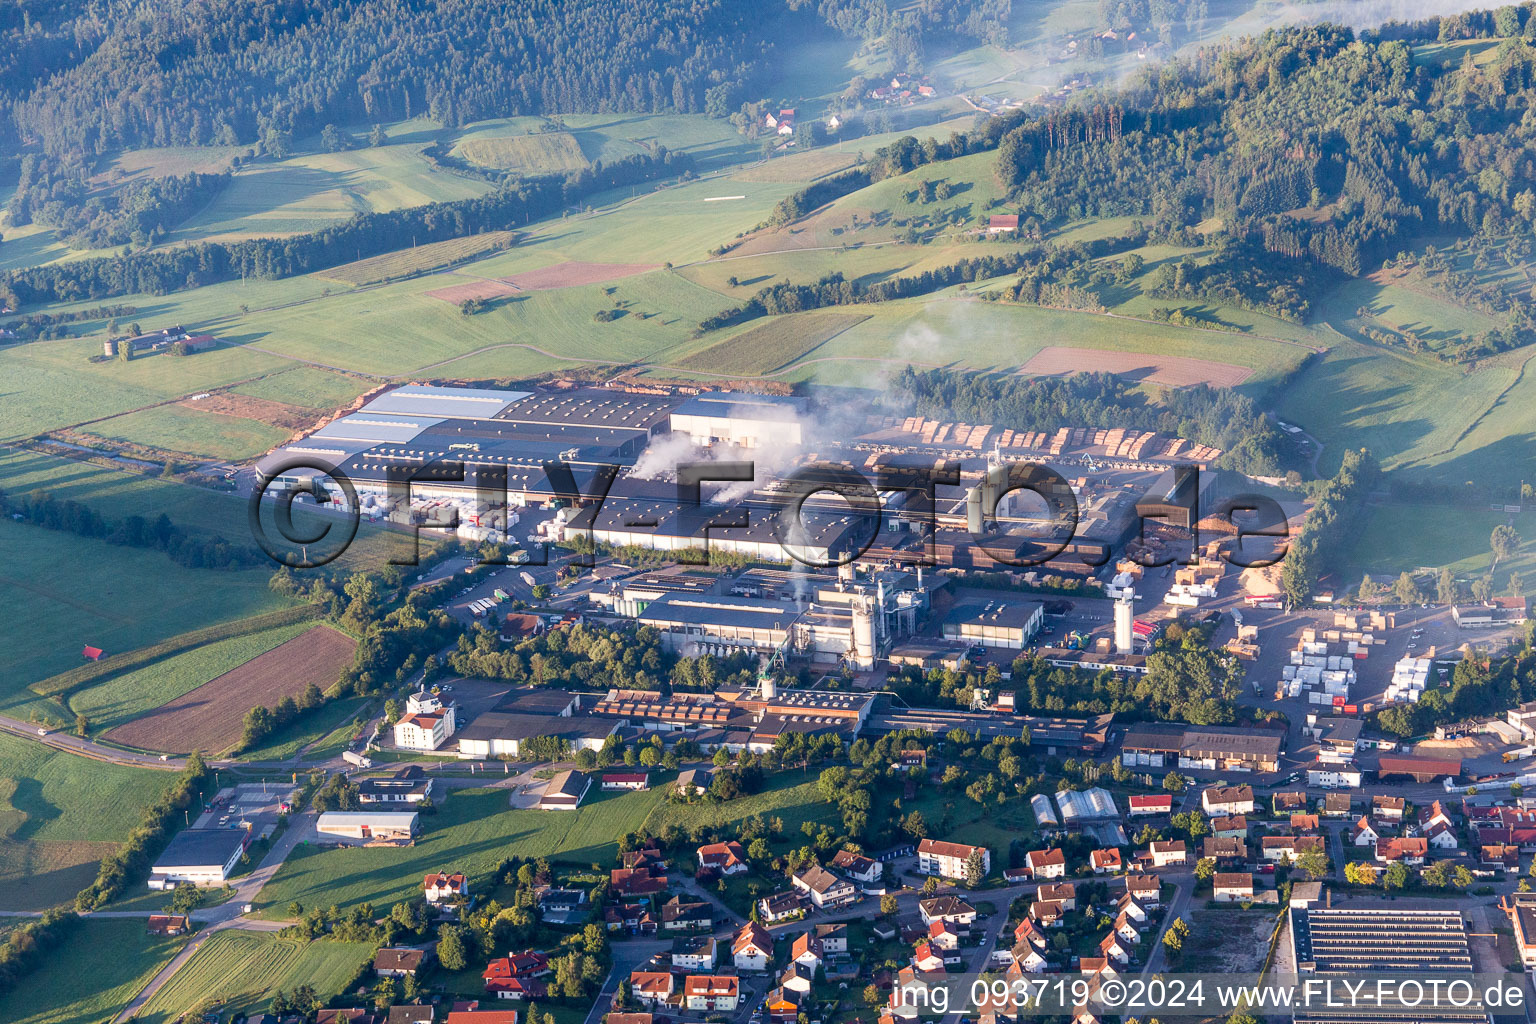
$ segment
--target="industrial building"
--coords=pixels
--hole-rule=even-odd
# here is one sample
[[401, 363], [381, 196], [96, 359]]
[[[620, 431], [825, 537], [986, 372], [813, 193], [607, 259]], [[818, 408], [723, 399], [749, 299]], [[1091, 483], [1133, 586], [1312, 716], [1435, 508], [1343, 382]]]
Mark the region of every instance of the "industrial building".
[[605, 740], [618, 729], [616, 722], [585, 715], [566, 716], [509, 712], [493, 710], [480, 715], [469, 726], [457, 732], [458, 756], [462, 759], [481, 760], [497, 758], [518, 758], [522, 752], [522, 744], [537, 737], [564, 740], [572, 750], [601, 749]]
[[1043, 620], [1044, 603], [1037, 601], [1009, 601], [1002, 598], [968, 595], [957, 598], [956, 604], [943, 616], [942, 634], [946, 639], [983, 646], [1021, 650], [1038, 634]]
[[805, 440], [802, 421], [808, 410], [808, 402], [802, 398], [724, 391], [700, 393], [670, 412], [671, 431], [688, 435], [700, 447], [724, 444], [747, 448], [798, 446]]
[[1350, 1000], [1338, 1000], [1326, 1006], [1318, 999], [1294, 1009], [1294, 1024], [1488, 1024], [1490, 1018], [1477, 986], [1469, 987], [1470, 999], [1457, 1003], [1436, 994], [1428, 979], [1472, 976], [1475, 967], [1462, 914], [1456, 909], [1404, 910], [1369, 907], [1334, 908], [1297, 905], [1288, 908], [1289, 934], [1297, 968], [1304, 982], [1308, 975], [1338, 976], [1352, 980], [1366, 975], [1399, 974], [1422, 985], [1414, 1005], [1393, 1006], [1391, 1002], [1350, 1005]]
[[401, 842], [413, 840], [417, 830], [418, 814], [414, 811], [370, 811], [330, 811], [320, 814], [316, 823], [316, 830], [323, 835], [331, 835], [360, 840]]
[[537, 807], [546, 810], [574, 810], [580, 806], [591, 787], [591, 778], [587, 774], [572, 770], [565, 770], [554, 776], [547, 784], [540, 798]]
[[174, 888], [180, 885], [219, 886], [224, 884], [246, 850], [250, 834], [244, 829], [216, 828], [188, 829], [177, 832], [150, 868], [149, 888], [155, 890]]
[[1121, 744], [1121, 760], [1126, 767], [1173, 767], [1268, 772], [1278, 770], [1285, 734], [1280, 731], [1208, 726], [1201, 727], [1161, 723], [1138, 723], [1127, 728]]

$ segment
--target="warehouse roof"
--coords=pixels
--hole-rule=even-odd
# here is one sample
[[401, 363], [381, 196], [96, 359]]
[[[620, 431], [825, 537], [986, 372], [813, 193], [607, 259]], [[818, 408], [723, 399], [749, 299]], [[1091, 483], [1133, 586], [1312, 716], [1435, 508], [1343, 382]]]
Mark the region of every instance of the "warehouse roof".
[[696, 596], [667, 593], [650, 602], [637, 617], [638, 621], [698, 625], [714, 625], [761, 629], [788, 629], [801, 614], [795, 603], [725, 595]]
[[457, 387], [406, 385], [378, 396], [364, 406], [362, 411], [370, 413], [392, 413], [424, 417], [479, 418], [496, 416], [512, 404], [528, 397], [531, 392]]
[[154, 868], [222, 867], [230, 861], [237, 851], [243, 848], [247, 835], [244, 829], [214, 828], [210, 829], [185, 829], [175, 835], [154, 863]]

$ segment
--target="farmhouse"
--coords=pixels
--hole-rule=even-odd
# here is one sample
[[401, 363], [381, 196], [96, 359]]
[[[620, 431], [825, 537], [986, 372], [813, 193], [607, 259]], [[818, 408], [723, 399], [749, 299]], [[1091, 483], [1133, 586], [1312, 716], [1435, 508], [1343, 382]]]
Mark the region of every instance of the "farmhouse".
[[189, 918], [185, 915], [152, 914], [148, 919], [147, 930], [150, 934], [164, 936], [175, 936], [185, 933], [189, 926]]
[[550, 780], [540, 798], [537, 807], [546, 810], [575, 810], [582, 802], [590, 788], [590, 776], [573, 770], [565, 770]]
[[365, 840], [402, 842], [412, 840], [417, 832], [418, 816], [415, 811], [359, 811], [355, 812], [332, 811], [322, 813], [317, 820], [316, 829], [322, 834]]
[[434, 904], [467, 900], [469, 887], [466, 874], [458, 873], [437, 872], [426, 876], [423, 883], [424, 897], [429, 904]]
[[380, 949], [375, 955], [373, 962], [373, 970], [378, 977], [414, 977], [426, 961], [426, 950], [407, 947], [390, 947]]
[[202, 886], [216, 886], [224, 884], [245, 851], [249, 836], [244, 829], [186, 829], [176, 834], [152, 866], [148, 888], [159, 890], [186, 884]]

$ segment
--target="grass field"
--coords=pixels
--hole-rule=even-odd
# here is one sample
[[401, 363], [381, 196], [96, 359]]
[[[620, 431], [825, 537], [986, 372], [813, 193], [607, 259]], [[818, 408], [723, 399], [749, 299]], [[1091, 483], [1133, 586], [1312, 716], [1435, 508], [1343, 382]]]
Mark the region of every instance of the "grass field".
[[1343, 582], [1349, 585], [1358, 584], [1361, 572], [1388, 574], [1430, 566], [1449, 566], [1461, 579], [1471, 579], [1485, 574], [1491, 566], [1490, 536], [1495, 526], [1511, 522], [1524, 539], [1515, 558], [1500, 564], [1494, 585], [1502, 593], [1511, 571], [1520, 573], [1525, 580], [1536, 579], [1536, 520], [1530, 515], [1513, 516], [1490, 511], [1485, 504], [1413, 504], [1392, 502], [1374, 506], [1355, 532], [1345, 552], [1345, 560], [1352, 570]]
[[457, 263], [511, 247], [516, 236], [512, 231], [494, 231], [431, 243], [361, 260], [324, 271], [315, 276], [355, 285], [363, 285], [396, 279]]
[[307, 366], [297, 365], [251, 382], [238, 385], [233, 390], [239, 394], [296, 404], [320, 411], [330, 411], [345, 406], [370, 388], [370, 384], [355, 377]]
[[[1460, 485], [1468, 479], [1492, 479], [1509, 472], [1536, 427], [1523, 400], [1531, 391], [1517, 368], [1496, 365], [1474, 371], [1438, 363], [1426, 357], [1412, 358], [1346, 340], [1307, 367], [1279, 398], [1277, 414], [1319, 438], [1326, 445], [1319, 465], [1325, 475], [1335, 470], [1344, 447], [1369, 447], [1385, 467]], [[1515, 389], [1505, 402], [1498, 402], [1506, 389]]]
[[647, 822], [648, 829], [655, 835], [672, 823], [684, 827], [729, 828], [754, 815], [783, 818], [786, 836], [799, 837], [801, 825], [807, 821], [835, 823], [839, 820], [836, 808], [821, 798], [815, 785], [820, 770], [787, 769], [768, 776], [765, 791], [723, 803], [700, 802], [691, 804], [674, 802], [660, 804]]
[[293, 638], [311, 627], [311, 623], [303, 622], [216, 642], [181, 654], [138, 670], [126, 673], [72, 695], [69, 699], [71, 711], [88, 716], [93, 731], [107, 731], [173, 700]]
[[121, 1010], [187, 941], [185, 937], [158, 937], [147, 934], [143, 919], [87, 919], [80, 922], [62, 945], [49, 952], [36, 969], [22, 976], [14, 988], [0, 999], [0, 1018], [12, 1024], [102, 1024]]
[[285, 606], [290, 602], [267, 589], [272, 570], [264, 567], [237, 571], [186, 569], [158, 551], [123, 547], [7, 520], [0, 525], [0, 603], [10, 608], [5, 678], [0, 684], [0, 707], [13, 708], [17, 698], [27, 699], [24, 686], [79, 663], [81, 647], [89, 643], [111, 653], [159, 641], [182, 631]]
[[475, 886], [509, 853], [583, 865], [613, 866], [619, 836], [642, 826], [664, 795], [662, 790], [618, 794], [595, 794], [575, 812], [552, 812], [509, 808], [508, 790], [457, 790], [440, 803], [437, 813], [422, 819], [422, 834], [414, 848], [321, 848], [305, 844], [296, 848], [262, 892], [262, 914], [282, 919], [293, 899], [307, 905], [349, 907], [369, 901], [382, 911], [394, 903], [420, 895], [421, 879], [428, 872], [446, 869], [468, 872]]
[[205, 411], [181, 405], [162, 405], [91, 424], [85, 432], [109, 441], [130, 442], [196, 457], [223, 460], [242, 460], [262, 454], [289, 437], [292, 432], [250, 418]]
[[587, 168], [588, 162], [574, 136], [567, 132], [541, 132], [532, 134], [505, 136], [484, 136], [460, 141], [453, 153], [474, 164], [493, 169], [514, 171], [531, 176], [562, 174]]
[[0, 900], [0, 910], [37, 910], [68, 900], [95, 878], [98, 861], [138, 824], [143, 808], [164, 793], [173, 779], [168, 772], [106, 764], [8, 735], [0, 735]]
[[372, 958], [373, 948], [367, 944], [324, 941], [305, 942], [265, 933], [228, 930], [210, 935], [203, 945], [144, 1006], [135, 1019], [142, 1024], [170, 1024], [182, 1014], [210, 999], [219, 1000], [221, 1013], [249, 1013], [266, 1009], [272, 995], [279, 989], [290, 991], [302, 984], [311, 984], [322, 1001], [334, 995], [353, 979], [363, 962]]
[[214, 238], [233, 239], [287, 234], [316, 230], [359, 213], [382, 212], [429, 203], [470, 198], [492, 190], [490, 183], [434, 170], [421, 154], [422, 143], [405, 143], [333, 153], [306, 153], [280, 161], [259, 160], [242, 167], [210, 205], [171, 234], [171, 241], [182, 242]]
[[751, 327], [680, 361], [679, 366], [690, 371], [726, 374], [760, 375], [779, 369], [799, 360], [842, 332], [860, 323], [868, 317], [863, 314], [846, 314], [833, 312], [800, 314], [781, 317]]
[[850, 143], [846, 148], [826, 147], [776, 157], [733, 174], [733, 180], [764, 182], [808, 182], [858, 165], [859, 150]]

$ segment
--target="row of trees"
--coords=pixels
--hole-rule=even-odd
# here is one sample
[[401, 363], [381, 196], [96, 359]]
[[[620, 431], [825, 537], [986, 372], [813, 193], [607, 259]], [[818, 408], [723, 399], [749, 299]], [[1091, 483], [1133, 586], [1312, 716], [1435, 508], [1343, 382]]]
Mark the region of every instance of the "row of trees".
[[152, 521], [136, 514], [117, 522], [109, 520], [89, 505], [69, 499], [61, 500], [40, 489], [23, 496], [14, 496], [0, 489], [0, 514], [16, 516], [47, 529], [103, 540], [116, 545], [163, 551], [177, 564], [188, 568], [241, 569], [267, 562], [267, 556], [255, 546], [234, 544], [222, 537], [190, 533], [175, 523], [163, 512]]
[[194, 752], [187, 759], [185, 767], [161, 798], [145, 810], [142, 821], [117, 848], [103, 858], [96, 878], [91, 885], [80, 891], [75, 898], [76, 909], [83, 911], [96, 910], [118, 897], [130, 883], [141, 877], [170, 836], [182, 823], [175, 821], [175, 814], [192, 806], [202, 794], [209, 774], [201, 754]]
[[1376, 486], [1380, 477], [1379, 465], [1367, 449], [1345, 451], [1339, 471], [1330, 479], [1314, 486], [1314, 503], [1301, 529], [1291, 541], [1282, 566], [1281, 586], [1291, 604], [1302, 605], [1309, 602], [1323, 567], [1332, 563], [1339, 555], [1350, 530], [1360, 515], [1365, 498]]

